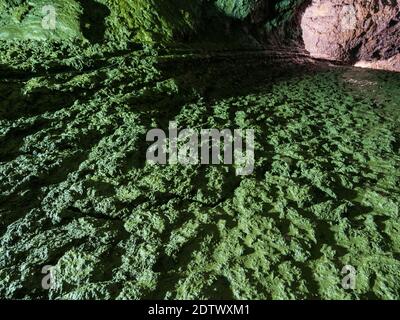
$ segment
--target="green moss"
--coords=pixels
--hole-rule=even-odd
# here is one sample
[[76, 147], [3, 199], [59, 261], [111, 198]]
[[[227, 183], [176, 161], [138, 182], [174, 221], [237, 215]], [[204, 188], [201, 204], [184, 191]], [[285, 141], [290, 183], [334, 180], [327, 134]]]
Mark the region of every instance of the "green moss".
[[234, 18], [242, 20], [248, 17], [254, 10], [257, 6], [259, 1], [255, 0], [237, 0], [239, 1], [231, 0], [217, 0], [214, 5], [218, 8], [228, 16]]
[[[189, 2], [181, 0], [148, 1], [142, 0], [106, 0], [102, 1], [86, 0], [81, 3], [73, 0], [63, 1], [53, 1], [52, 5], [56, 8], [56, 30], [46, 30], [42, 28], [43, 15], [42, 8], [49, 3], [40, 0], [32, 2], [23, 1], [16, 3], [10, 3], [2, 1], [1, 5], [4, 9], [2, 20], [3, 25], [0, 29], [0, 39], [38, 39], [42, 40], [52, 38], [82, 38], [86, 25], [82, 25], [82, 21], [99, 11], [102, 5], [109, 11], [109, 16], [100, 17], [102, 20], [91, 21], [99, 28], [103, 24], [107, 25], [107, 33], [109, 40], [120, 38], [125, 41], [154, 42], [168, 42], [191, 33], [195, 32], [201, 13], [202, 1]], [[86, 8], [87, 12], [82, 10], [82, 8]]]
[[197, 1], [191, 2], [180, 0], [147, 1], [143, 0], [135, 1], [124, 0], [122, 1], [112, 1], [111, 4], [116, 13], [115, 18], [123, 19], [123, 22], [127, 24], [129, 28], [134, 30], [135, 39], [141, 42], [145, 42], [164, 41], [169, 42], [175, 38], [194, 31], [199, 20], [202, 1]]
[[[248, 23], [255, 1], [190, 2], [181, 0], [148, 1], [65, 1], [57, 3], [61, 13], [61, 29], [51, 35], [40, 29], [39, 1], [27, 6], [27, 1], [0, 1], [2, 35], [8, 41], [0, 41], [0, 298], [85, 299], [141, 299], [145, 298], [210, 299], [311, 299], [399, 299], [398, 283], [400, 243], [399, 206], [399, 74], [349, 68], [334, 68], [317, 65], [292, 65], [281, 60], [267, 63], [263, 52], [214, 53], [208, 37], [234, 20], [238, 23], [237, 43], [243, 45], [248, 39], [240, 29], [242, 23]], [[256, 135], [256, 161], [254, 175], [237, 178], [231, 166], [154, 166], [145, 162], [146, 134], [152, 128], [167, 128], [171, 119], [188, 128], [253, 128]], [[134, 51], [132, 43], [177, 43], [197, 32], [202, 50], [157, 50], [150, 46]], [[289, 20], [300, 1], [280, 1], [275, 8], [277, 14], [271, 23], [278, 28]], [[350, 264], [358, 270], [356, 290], [346, 290], [341, 286], [343, 266]], [[54, 265], [56, 285], [50, 290], [43, 290], [41, 269], [46, 265]], [[204, 26], [210, 16], [218, 18], [218, 24]], [[89, 13], [98, 7], [102, 13], [91, 20]], [[98, 32], [92, 32], [92, 22], [99, 22]], [[232, 41], [221, 31], [217, 37]]]
[[[191, 56], [159, 57], [138, 51], [103, 59], [100, 67], [83, 65], [82, 69], [68, 68], [60, 74], [50, 67], [47, 74], [27, 74], [23, 82], [9, 77], [1, 79], [0, 166], [1, 199], [0, 296], [8, 298], [129, 299], [152, 298], [179, 298], [292, 299], [315, 298], [331, 299], [398, 298], [397, 284], [399, 244], [398, 208], [399, 204], [398, 131], [399, 75], [348, 68], [309, 71], [308, 67], [292, 66], [275, 68], [259, 59], [238, 55], [221, 58]], [[169, 120], [175, 120], [183, 127], [232, 128], [254, 128], [256, 135], [256, 169], [251, 177], [236, 177], [230, 166], [152, 166], [145, 162], [145, 134], [151, 127], [167, 128]], [[358, 271], [356, 290], [343, 290], [341, 269], [349, 263]], [[43, 265], [55, 265], [56, 286], [48, 291], [41, 289]], [[355, 81], [368, 86], [354, 86]]]
[[81, 12], [81, 8], [78, 2], [73, 0], [61, 1], [53, 1], [51, 5], [55, 8], [56, 16], [56, 28], [52, 30], [43, 29], [42, 22], [46, 12], [41, 11], [49, 3], [46, 1], [38, 0], [34, 2], [21, 1], [21, 3], [9, 5], [2, 4], [8, 9], [8, 16], [3, 14], [2, 20], [3, 24], [0, 28], [0, 40], [37, 40], [60, 39], [69, 39], [82, 37], [80, 29], [79, 18]]
[[[49, 3], [39, 0], [28, 2], [24, 0], [18, 1], [9, 1], [1, 0], [0, 4], [1, 8], [0, 31], [0, 39], [34, 39], [39, 40], [60, 39], [64, 40], [85, 39], [91, 42], [106, 42], [119, 45], [135, 42], [150, 44], [159, 43], [168, 44], [185, 41], [192, 38], [200, 33], [203, 41], [208, 39], [217, 42], [224, 41], [227, 46], [226, 36], [237, 31], [226, 31], [224, 25], [233, 19], [244, 20], [261, 10], [266, 11], [265, 7], [258, 1], [252, 0], [221, 0], [213, 1], [197, 0], [193, 1], [175, 0], [150, 1], [140, 0], [86, 0], [81, 2], [73, 0], [51, 2], [56, 10], [56, 30], [47, 30], [42, 27], [42, 21], [45, 14], [41, 9]], [[274, 11], [274, 18], [263, 12], [257, 15], [263, 18], [264, 27], [257, 26], [258, 31], [270, 31], [275, 28], [281, 28], [291, 21], [296, 10], [303, 0], [293, 0], [289, 1], [277, 1]], [[215, 39], [215, 30], [224, 35]], [[94, 34], [98, 34], [95, 39], [90, 39]]]

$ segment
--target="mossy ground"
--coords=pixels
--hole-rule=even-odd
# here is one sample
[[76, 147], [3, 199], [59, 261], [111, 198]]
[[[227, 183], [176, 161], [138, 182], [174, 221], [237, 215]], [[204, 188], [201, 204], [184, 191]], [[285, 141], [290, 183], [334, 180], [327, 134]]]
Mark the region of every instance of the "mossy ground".
[[[158, 54], [141, 51], [78, 60], [71, 52], [71, 58], [55, 58], [30, 70], [22, 63], [20, 72], [6, 62], [15, 55], [3, 56], [0, 79], [0, 296], [6, 298], [136, 299], [147, 298], [178, 298], [293, 299], [297, 298], [350, 299], [368, 298], [399, 299], [400, 249], [399, 197], [400, 189], [399, 74], [347, 68], [334, 68], [311, 65], [296, 66], [283, 61], [271, 61], [260, 53]], [[145, 160], [147, 131], [153, 128], [167, 128], [169, 120], [176, 120], [180, 127], [229, 128], [256, 129], [256, 166], [254, 175], [237, 178], [231, 166], [150, 166]], [[342, 289], [342, 267], [349, 264], [357, 269], [356, 290]], [[48, 292], [41, 287], [43, 265], [55, 265], [56, 286]]]

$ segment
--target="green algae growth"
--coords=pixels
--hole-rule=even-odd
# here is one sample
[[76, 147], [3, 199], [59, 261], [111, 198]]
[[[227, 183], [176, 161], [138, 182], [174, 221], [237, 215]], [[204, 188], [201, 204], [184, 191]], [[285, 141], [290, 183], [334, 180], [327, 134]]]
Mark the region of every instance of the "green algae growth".
[[[278, 0], [268, 16], [257, 16], [260, 2], [251, 0], [186, 1], [182, 0], [84, 0], [52, 0], [58, 14], [56, 30], [45, 30], [42, 25], [44, 1], [0, 0], [0, 297], [23, 299], [322, 299], [400, 299], [400, 232], [399, 211], [400, 175], [399, 74], [317, 64], [294, 65], [279, 52], [272, 57], [260, 50], [259, 40], [270, 30], [283, 29], [289, 39], [296, 36], [296, 29], [288, 29], [302, 0]], [[254, 175], [237, 177], [233, 167], [224, 165], [206, 166], [152, 166], [146, 162], [146, 133], [153, 128], [167, 129], [170, 121], [176, 121], [181, 128], [254, 129], [256, 138]], [[352, 266], [356, 271], [356, 284], [353, 290], [343, 288], [344, 266]], [[47, 266], [53, 266], [53, 279], [50, 288], [43, 286]]]
[[[171, 299], [314, 299], [399, 299], [400, 248], [399, 199], [399, 75], [358, 69], [283, 64], [279, 67], [261, 54], [168, 54], [138, 50], [78, 61], [67, 57], [56, 65], [44, 64], [33, 70], [10, 68], [3, 62], [0, 84], [0, 231], [0, 296], [5, 298], [132, 299], [154, 298]], [[231, 166], [151, 166], [145, 160], [147, 131], [153, 128], [167, 128], [170, 120], [176, 120], [180, 127], [231, 128], [254, 129], [256, 136], [255, 174], [238, 178]], [[342, 287], [342, 267], [352, 265], [357, 271], [356, 289], [348, 291]], [[47, 265], [54, 266], [54, 285], [49, 291], [42, 288], [42, 268]]]

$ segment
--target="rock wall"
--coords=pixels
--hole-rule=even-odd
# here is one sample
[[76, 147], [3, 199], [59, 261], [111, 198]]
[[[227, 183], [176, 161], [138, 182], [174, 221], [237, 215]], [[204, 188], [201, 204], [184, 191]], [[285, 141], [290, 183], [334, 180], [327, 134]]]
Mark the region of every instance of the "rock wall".
[[[64, 41], [74, 39], [87, 40], [91, 43], [104, 43], [121, 46], [131, 43], [167, 43], [188, 42], [207, 43], [201, 46], [205, 47], [213, 41], [226, 49], [234, 43], [245, 46], [249, 43], [265, 44], [272, 43], [280, 45], [290, 43], [296, 47], [304, 47], [314, 57], [347, 62], [363, 66], [393, 70], [399, 70], [400, 24], [400, 4], [393, 0], [251, 0], [90, 0], [54, 0], [50, 1], [40, 0], [29, 1], [23, 0], [0, 0], [0, 40], [43, 40], [54, 39]], [[43, 29], [43, 6], [51, 4], [57, 9], [57, 24], [54, 30]]]
[[[31, 1], [19, 0], [0, 0], [0, 40], [37, 40], [83, 38], [80, 22], [80, 17], [82, 14], [82, 7], [77, 0], [54, 0], [50, 1], [42, 0]], [[43, 27], [43, 23], [45, 16], [49, 14], [49, 3], [54, 9], [56, 23], [53, 29], [51, 26], [49, 28]]]
[[359, 61], [370, 62], [370, 66], [374, 65], [389, 69], [399, 60], [395, 57], [399, 53], [400, 41], [399, 33], [400, 29], [400, 5], [397, 1], [377, 0], [313, 0], [302, 16], [301, 23], [305, 47], [314, 57], [358, 63]]
[[[226, 24], [233, 25], [239, 29], [252, 30], [256, 38], [261, 39], [272, 30], [278, 28], [293, 17], [296, 8], [303, 0], [158, 0], [68, 0], [64, 1], [58, 0], [47, 1], [43, 0], [0, 0], [0, 39], [37, 39], [41, 40], [50, 39], [84, 38], [91, 40], [90, 35], [98, 32], [99, 26], [104, 34], [104, 40], [115, 41], [159, 42], [171, 42], [192, 40], [192, 35], [198, 34], [200, 38], [206, 38], [211, 35], [231, 33], [232, 28], [226, 28]], [[55, 29], [50, 31], [42, 28], [43, 13], [42, 9], [46, 5], [51, 5], [55, 7], [57, 16], [57, 25]], [[97, 12], [105, 13], [99, 16]]]
[[[182, 0], [89, 0], [52, 0], [48, 1], [42, 0], [29, 1], [23, 0], [0, 0], [0, 40], [37, 40], [82, 38], [94, 42], [117, 41], [152, 42], [170, 42], [195, 31], [199, 22], [203, 0], [188, 1]], [[44, 29], [42, 23], [47, 13], [45, 7], [50, 6], [54, 8], [56, 19], [55, 28]]]

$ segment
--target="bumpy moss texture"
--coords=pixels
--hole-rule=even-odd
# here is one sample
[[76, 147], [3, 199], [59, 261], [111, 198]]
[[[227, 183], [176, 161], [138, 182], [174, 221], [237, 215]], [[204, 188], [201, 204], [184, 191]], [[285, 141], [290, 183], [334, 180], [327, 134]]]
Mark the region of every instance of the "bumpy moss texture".
[[[399, 75], [351, 68], [337, 68], [306, 64], [302, 66], [266, 57], [263, 52], [225, 53], [173, 50], [117, 48], [124, 37], [147, 39], [148, 31], [135, 31], [141, 23], [119, 29], [114, 19], [116, 33], [105, 28], [104, 37], [110, 44], [101, 44], [99, 34], [88, 43], [79, 36], [67, 42], [33, 42], [23, 37], [1, 43], [0, 68], [0, 298], [96, 299], [192, 298], [281, 299], [310, 298], [337, 299], [399, 299], [400, 249], [399, 197], [400, 189]], [[146, 163], [146, 133], [153, 128], [166, 128], [172, 119], [184, 128], [253, 128], [256, 135], [256, 164], [254, 175], [237, 177], [231, 166], [153, 166]], [[194, 24], [186, 22], [187, 4], [157, 25], [163, 30], [182, 24], [191, 29]], [[357, 270], [355, 290], [343, 290], [341, 269], [350, 264]], [[50, 290], [42, 289], [42, 268], [45, 264], [54, 266], [54, 283]], [[102, 13], [111, 18], [115, 12], [110, 3]], [[80, 28], [72, 33], [90, 37], [90, 33]], [[132, 15], [126, 8], [140, 2], [125, 2], [125, 15]], [[143, 12], [127, 20], [142, 21]], [[157, 32], [150, 37], [155, 39], [165, 32]], [[174, 37], [174, 32], [166, 32], [167, 37]], [[72, 14], [70, 26], [76, 25]], [[76, 12], [87, 10], [82, 5]]]

